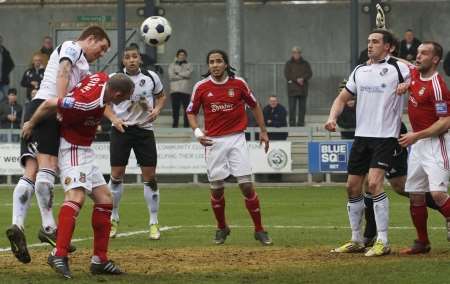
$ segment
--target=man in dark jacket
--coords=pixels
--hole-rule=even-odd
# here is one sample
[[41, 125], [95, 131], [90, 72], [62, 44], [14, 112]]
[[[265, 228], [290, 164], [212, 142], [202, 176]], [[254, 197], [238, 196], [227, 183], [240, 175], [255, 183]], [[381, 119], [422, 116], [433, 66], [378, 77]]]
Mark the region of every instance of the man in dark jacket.
[[[283, 105], [279, 104], [277, 96], [270, 96], [268, 105], [264, 106], [263, 112], [264, 120], [267, 127], [287, 127], [287, 111]], [[268, 134], [270, 140], [286, 140], [288, 133], [284, 132], [269, 132]]]
[[19, 129], [21, 121], [22, 115], [22, 107], [17, 102], [17, 91], [14, 87], [8, 91], [8, 98], [7, 102], [3, 102], [0, 106], [0, 128], [5, 129]]
[[[287, 81], [288, 98], [289, 108], [289, 126], [304, 126], [304, 119], [306, 111], [306, 100], [308, 93], [308, 83], [312, 76], [312, 71], [309, 63], [302, 58], [300, 47], [292, 47], [292, 57], [285, 65], [284, 74]], [[298, 106], [298, 120], [297, 117], [297, 104]]]
[[421, 44], [421, 41], [414, 37], [414, 34], [412, 30], [408, 29], [405, 33], [404, 35], [404, 39], [401, 41], [400, 46], [399, 57], [411, 62], [412, 62], [416, 59], [418, 46]]
[[7, 94], [9, 87], [9, 75], [11, 71], [12, 71], [14, 67], [14, 63], [10, 55], [10, 53], [3, 45], [3, 39], [1, 35], [0, 37], [0, 102], [2, 102], [5, 98]]

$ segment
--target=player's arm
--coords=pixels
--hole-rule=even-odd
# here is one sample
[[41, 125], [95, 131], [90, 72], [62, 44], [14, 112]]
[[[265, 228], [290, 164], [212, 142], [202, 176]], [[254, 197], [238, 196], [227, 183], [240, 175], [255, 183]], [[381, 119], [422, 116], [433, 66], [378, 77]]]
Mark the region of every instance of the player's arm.
[[421, 131], [417, 132], [410, 132], [402, 135], [399, 139], [399, 143], [402, 147], [406, 147], [415, 143], [419, 140], [430, 137], [438, 136], [443, 133], [447, 132], [450, 127], [450, 117], [442, 117], [434, 123], [429, 127]]
[[265, 153], [267, 153], [269, 148], [269, 140], [267, 131], [262, 110], [259, 103], [255, 103], [257, 104], [255, 106], [251, 108], [251, 110], [258, 125], [260, 129], [260, 136], [259, 134], [260, 140], [260, 145], [264, 143], [264, 147]]
[[123, 128], [127, 127], [123, 120], [117, 117], [114, 112], [111, 105], [110, 104], [106, 104], [104, 112], [104, 116], [111, 122], [118, 132], [124, 133], [125, 131], [125, 129]]
[[53, 99], [48, 99], [43, 102], [38, 108], [31, 118], [30, 119], [30, 120], [24, 123], [22, 129], [22, 136], [27, 140], [30, 136], [34, 127], [48, 115], [49, 115], [56, 112], [57, 107], [58, 103], [58, 99], [56, 98], [51, 98]]
[[344, 87], [334, 101], [330, 111], [329, 117], [325, 125], [325, 129], [329, 131], [334, 132], [336, 131], [336, 123], [337, 119], [342, 112], [347, 102], [353, 98], [353, 95], [345, 88]]
[[165, 104], [167, 98], [164, 91], [161, 91], [161, 92], [155, 95], [155, 105], [149, 115], [149, 122], [151, 122], [155, 120], [159, 115], [161, 111]]
[[66, 58], [63, 58], [59, 64], [56, 80], [56, 87], [57, 97], [60, 98], [64, 98], [66, 95], [70, 80], [70, 75], [72, 68], [72, 64], [70, 60]]

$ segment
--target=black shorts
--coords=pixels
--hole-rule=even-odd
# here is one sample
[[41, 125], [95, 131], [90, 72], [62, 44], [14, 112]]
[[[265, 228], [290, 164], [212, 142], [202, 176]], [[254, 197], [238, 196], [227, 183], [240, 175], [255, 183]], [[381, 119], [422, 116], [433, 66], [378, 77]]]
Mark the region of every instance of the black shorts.
[[113, 127], [111, 131], [110, 140], [110, 162], [111, 166], [127, 166], [131, 150], [133, 149], [139, 166], [144, 167], [156, 167], [157, 163], [157, 155], [156, 144], [153, 131], [151, 130], [147, 130], [134, 126], [125, 127], [125, 133], [120, 133]]
[[[388, 179], [390, 179], [402, 176], [406, 176], [407, 174], [407, 165], [408, 153], [407, 148], [402, 148], [397, 142], [397, 146], [395, 150], [394, 150], [392, 162], [389, 168], [387, 170], [386, 168], [385, 177]], [[406, 134], [407, 130], [406, 126], [402, 121], [401, 127], [400, 134]]]
[[355, 137], [355, 139], [351, 149], [348, 165], [348, 174], [355, 175], [363, 175], [367, 174], [370, 168], [378, 168], [386, 170], [391, 166], [394, 152], [398, 144], [397, 139], [395, 138], [384, 138], [362, 137]]
[[[27, 158], [36, 158], [37, 152], [54, 156], [58, 156], [60, 138], [59, 135], [59, 123], [56, 118], [56, 114], [53, 114], [46, 117], [34, 127], [31, 137], [27, 140], [21, 139], [21, 157], [20, 161], [23, 167]], [[37, 109], [45, 100], [43, 99], [35, 99], [28, 104], [24, 115], [24, 122], [29, 121]]]

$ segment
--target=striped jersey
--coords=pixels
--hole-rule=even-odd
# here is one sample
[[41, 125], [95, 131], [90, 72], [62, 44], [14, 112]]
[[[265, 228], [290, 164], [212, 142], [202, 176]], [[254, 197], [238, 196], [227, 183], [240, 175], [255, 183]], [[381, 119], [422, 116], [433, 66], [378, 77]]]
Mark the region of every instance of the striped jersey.
[[72, 64], [72, 68], [69, 81], [68, 90], [72, 90], [83, 78], [89, 74], [89, 64], [83, 53], [83, 51], [77, 42], [70, 41], [66, 41], [57, 47], [51, 54], [44, 73], [44, 77], [40, 85], [40, 87], [36, 95], [33, 99], [45, 99], [54, 98], [57, 96], [56, 85], [58, 71], [60, 62], [65, 59], [69, 60]]
[[109, 77], [106, 73], [95, 73], [83, 79], [66, 97], [58, 100], [58, 111], [62, 116], [60, 135], [66, 140], [72, 144], [82, 146], [90, 146], [95, 137], [97, 127], [102, 119], [105, 107], [103, 100], [105, 89], [105, 85]]
[[426, 129], [441, 117], [449, 116], [450, 95], [444, 80], [437, 72], [428, 78], [422, 78], [419, 71], [413, 67], [411, 67], [411, 75], [412, 80], [409, 88], [410, 94], [408, 104], [408, 113], [410, 122], [414, 132], [417, 132]]

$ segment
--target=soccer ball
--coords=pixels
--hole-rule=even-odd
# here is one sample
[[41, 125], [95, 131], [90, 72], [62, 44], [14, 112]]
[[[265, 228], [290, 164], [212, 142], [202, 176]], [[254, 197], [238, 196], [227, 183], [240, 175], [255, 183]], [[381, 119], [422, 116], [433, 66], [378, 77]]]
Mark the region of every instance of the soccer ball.
[[157, 46], [163, 44], [168, 41], [171, 35], [172, 29], [168, 20], [163, 17], [159, 16], [152, 16], [143, 21], [140, 29], [142, 37], [145, 43], [151, 46]]

